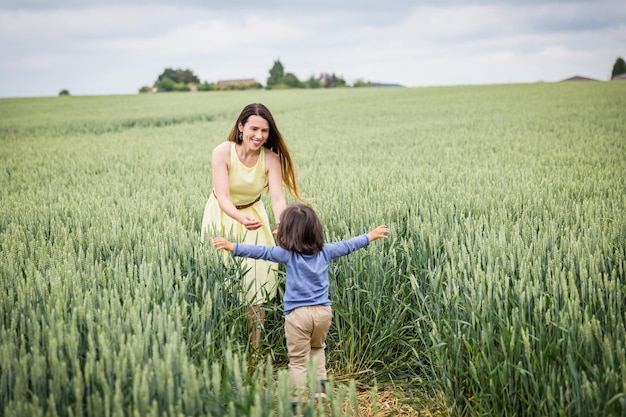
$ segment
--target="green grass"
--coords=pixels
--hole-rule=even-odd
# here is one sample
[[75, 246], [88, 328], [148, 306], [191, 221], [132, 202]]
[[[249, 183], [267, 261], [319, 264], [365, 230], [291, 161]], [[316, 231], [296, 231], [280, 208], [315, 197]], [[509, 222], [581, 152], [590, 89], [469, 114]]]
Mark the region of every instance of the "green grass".
[[251, 360], [245, 307], [237, 304], [237, 268], [224, 265], [220, 254], [198, 242], [203, 207], [211, 189], [210, 153], [226, 136], [243, 105], [259, 100], [271, 109], [296, 161], [299, 185], [320, 216], [329, 241], [351, 237], [384, 222], [391, 228], [391, 237], [332, 263], [331, 294], [335, 315], [327, 346], [328, 367], [336, 390], [330, 406], [333, 415], [350, 414], [356, 388], [399, 387], [416, 403], [428, 396], [445, 399], [445, 411], [453, 415], [623, 415], [626, 411], [626, 281], [626, 115], [626, 83], [600, 82], [399, 89], [349, 89], [13, 99], [0, 99], [0, 409], [7, 415], [289, 415], [281, 297], [269, 304], [263, 349], [269, 364]]

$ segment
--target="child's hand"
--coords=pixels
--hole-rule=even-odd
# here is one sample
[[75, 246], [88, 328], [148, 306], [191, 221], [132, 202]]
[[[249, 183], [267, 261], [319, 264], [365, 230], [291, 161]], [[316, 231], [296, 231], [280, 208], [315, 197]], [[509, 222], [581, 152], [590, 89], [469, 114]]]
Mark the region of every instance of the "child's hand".
[[226, 239], [221, 237], [217, 237], [213, 239], [213, 245], [219, 250], [226, 250], [230, 252], [234, 251], [234, 244]]
[[387, 238], [388, 236], [389, 231], [388, 227], [384, 225], [380, 225], [368, 233], [368, 237], [370, 241], [371, 242], [381, 238]]

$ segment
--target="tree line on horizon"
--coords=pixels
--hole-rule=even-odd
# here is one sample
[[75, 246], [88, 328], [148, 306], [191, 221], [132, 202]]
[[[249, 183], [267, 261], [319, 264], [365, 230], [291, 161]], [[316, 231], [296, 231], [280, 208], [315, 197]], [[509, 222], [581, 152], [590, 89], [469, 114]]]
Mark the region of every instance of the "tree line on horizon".
[[[270, 89], [313, 88], [331, 88], [350, 87], [342, 77], [335, 74], [321, 73], [318, 78], [312, 75], [306, 81], [300, 81], [296, 75], [291, 72], [286, 72], [284, 67], [280, 60], [276, 60], [270, 70], [265, 86], [256, 80], [231, 80], [226, 83], [202, 81], [189, 69], [180, 69], [167, 68], [158, 76], [156, 81], [150, 86], [144, 86], [139, 89], [139, 93], [182, 91], [221, 91], [225, 90]], [[362, 87], [380, 85], [369, 81], [357, 80], [351, 87]]]
[[615, 79], [616, 77], [621, 75], [626, 74], [626, 63], [623, 58], [619, 57], [618, 57], [613, 67], [611, 78], [611, 79]]
[[[139, 93], [182, 91], [215, 91], [258, 89], [327, 88], [350, 87], [343, 78], [333, 74], [323, 73], [318, 77], [312, 76], [305, 81], [300, 81], [295, 74], [285, 71], [284, 67], [280, 60], [276, 60], [269, 72], [265, 87], [256, 80], [236, 80], [225, 83], [202, 81], [189, 69], [180, 69], [166, 68], [151, 86], [144, 86], [139, 89]], [[623, 58], [619, 57], [615, 61], [611, 74], [611, 79], [617, 79], [626, 74], [626, 63]], [[388, 86], [401, 87], [397, 84], [382, 84], [369, 81], [357, 80], [352, 87]], [[60, 91], [59, 96], [71, 96], [69, 90], [65, 89]]]

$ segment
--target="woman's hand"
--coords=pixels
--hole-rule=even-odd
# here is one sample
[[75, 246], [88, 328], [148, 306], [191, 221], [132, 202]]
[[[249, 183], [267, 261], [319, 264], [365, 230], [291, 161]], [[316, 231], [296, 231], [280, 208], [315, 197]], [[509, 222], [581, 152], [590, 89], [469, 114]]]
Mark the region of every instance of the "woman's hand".
[[242, 222], [243, 226], [248, 230], [256, 230], [262, 227], [263, 223], [260, 221], [251, 216], [245, 216]]
[[234, 251], [234, 243], [231, 242], [224, 238], [220, 237], [217, 237], [213, 239], [213, 246], [219, 250], [226, 250], [230, 252]]

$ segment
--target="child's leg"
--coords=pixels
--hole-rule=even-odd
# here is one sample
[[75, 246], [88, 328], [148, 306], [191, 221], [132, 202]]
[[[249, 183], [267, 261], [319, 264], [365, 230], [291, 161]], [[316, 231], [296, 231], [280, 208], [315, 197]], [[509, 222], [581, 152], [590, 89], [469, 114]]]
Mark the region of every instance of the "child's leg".
[[301, 307], [293, 310], [285, 316], [285, 336], [287, 345], [289, 360], [289, 365], [288, 365], [292, 387], [297, 391], [305, 387], [307, 378], [306, 373], [307, 369], [306, 362], [311, 350], [311, 337], [313, 321], [308, 307]]
[[333, 317], [331, 306], [317, 306], [312, 307], [313, 321], [313, 326], [310, 343], [311, 348], [310, 353], [310, 358], [312, 362], [317, 360], [317, 379], [324, 382], [327, 378], [327, 373], [325, 363], [325, 342]]

